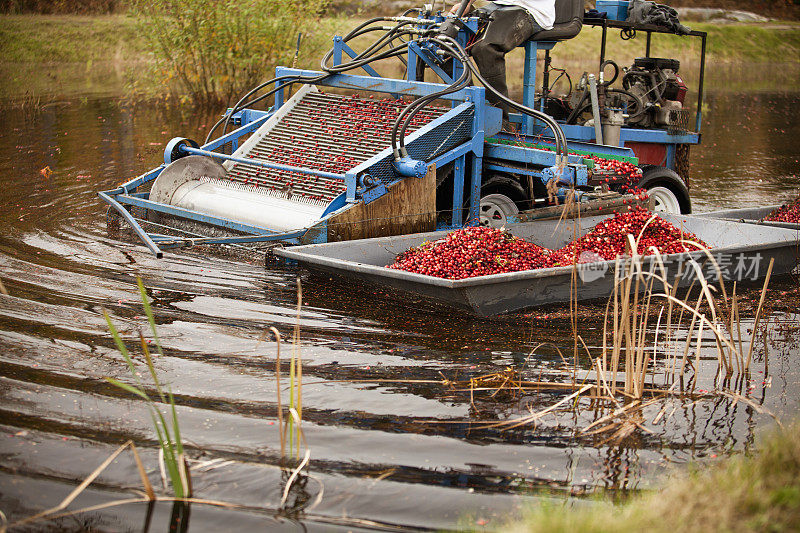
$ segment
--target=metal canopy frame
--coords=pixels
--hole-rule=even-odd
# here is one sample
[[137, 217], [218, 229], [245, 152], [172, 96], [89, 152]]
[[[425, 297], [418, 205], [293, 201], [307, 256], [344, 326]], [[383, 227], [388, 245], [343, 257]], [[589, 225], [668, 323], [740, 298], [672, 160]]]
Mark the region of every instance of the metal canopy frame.
[[[590, 150], [596, 154], [613, 156], [617, 155], [634, 156], [633, 152], [626, 143], [644, 143], [664, 145], [665, 149], [664, 167], [674, 169], [678, 145], [700, 144], [700, 134], [704, 85], [707, 32], [691, 31], [687, 36], [701, 38], [701, 54], [695, 127], [695, 132], [676, 133], [661, 129], [645, 129], [625, 126], [620, 130], [620, 147], [594, 144]], [[543, 74], [543, 96], [540, 107], [543, 112], [547, 92], [548, 76], [547, 66], [550, 61], [551, 51], [558, 41], [538, 41], [530, 40], [520, 45], [525, 51], [523, 87], [523, 103], [529, 107], [534, 107], [536, 95], [537, 52], [543, 49], [545, 53], [545, 70]], [[608, 29], [631, 30], [641, 31], [647, 33], [646, 56], [650, 57], [652, 46], [652, 33], [678, 35], [666, 28], [653, 25], [645, 25], [606, 19], [585, 19], [583, 25], [602, 28], [602, 35], [600, 55], [600, 65], [605, 61]], [[530, 117], [513, 113], [510, 120], [521, 123], [522, 134], [528, 139], [537, 138], [552, 139], [552, 134]], [[577, 125], [568, 125], [559, 120], [561, 127], [568, 140], [569, 145], [592, 142], [595, 138], [595, 128]], [[515, 136], [500, 133], [497, 137], [508, 140]]]
[[707, 32], [691, 30], [688, 34], [680, 35], [662, 26], [643, 24], [636, 24], [625, 21], [621, 21], [605, 19], [584, 19], [584, 25], [602, 28], [602, 38], [599, 65], [605, 61], [607, 37], [609, 29], [641, 31], [646, 33], [645, 57], [651, 57], [652, 41], [652, 34], [658, 34], [675, 35], [683, 37], [696, 37], [701, 39], [701, 53], [698, 86], [698, 92], [695, 133], [700, 133], [701, 129], [702, 108], [704, 93], [704, 83], [707, 41]]

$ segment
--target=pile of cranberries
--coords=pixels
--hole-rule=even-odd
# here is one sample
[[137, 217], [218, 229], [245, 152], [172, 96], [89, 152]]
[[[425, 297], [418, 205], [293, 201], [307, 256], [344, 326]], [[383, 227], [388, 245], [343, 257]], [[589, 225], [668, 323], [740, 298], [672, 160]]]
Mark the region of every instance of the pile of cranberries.
[[690, 232], [683, 231], [649, 211], [641, 208], [637, 208], [623, 214], [618, 214], [599, 223], [586, 235], [569, 243], [563, 248], [554, 252], [557, 264], [561, 265], [598, 260], [598, 256], [604, 260], [612, 260], [627, 253], [628, 235], [632, 235], [637, 247], [637, 253], [641, 255], [652, 255], [656, 249], [660, 254], [679, 253], [698, 250], [698, 246], [687, 244], [681, 241], [691, 241], [708, 249], [707, 244]]
[[551, 258], [551, 251], [495, 228], [479, 226], [460, 229], [452, 232], [442, 239], [432, 242], [428, 242], [400, 254], [389, 268], [449, 279], [459, 279], [555, 266]]
[[783, 222], [800, 224], [800, 195], [792, 203], [782, 206], [771, 213], [763, 220], [770, 221]]
[[610, 174], [609, 177], [603, 179], [601, 183], [606, 183], [610, 185], [616, 185], [621, 192], [646, 196], [646, 191], [638, 186], [642, 176], [642, 172], [640, 168], [630, 162], [607, 159], [595, 156], [589, 157], [595, 164], [595, 168], [605, 174]]
[[438, 241], [428, 242], [400, 254], [389, 268], [449, 279], [461, 279], [479, 276], [568, 265], [575, 263], [603, 260], [612, 260], [626, 253], [627, 234], [633, 235], [634, 239], [638, 239], [638, 254], [651, 255], [656, 249], [661, 255], [696, 250], [697, 246], [684, 244], [682, 240], [691, 241], [708, 248], [704, 242], [691, 233], [683, 231], [643, 208], [633, 210], [608, 218], [596, 225], [587, 235], [569, 243], [559, 250], [548, 250], [498, 229], [487, 227], [471, 227], [454, 231]]

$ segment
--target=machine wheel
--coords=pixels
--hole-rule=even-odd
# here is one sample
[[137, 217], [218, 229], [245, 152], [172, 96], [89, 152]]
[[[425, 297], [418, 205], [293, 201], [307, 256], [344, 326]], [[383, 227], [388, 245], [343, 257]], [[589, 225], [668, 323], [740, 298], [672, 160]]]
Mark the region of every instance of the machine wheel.
[[677, 173], [664, 167], [649, 166], [643, 168], [644, 172], [638, 186], [646, 190], [653, 199], [656, 211], [677, 214], [691, 214], [691, 202], [689, 192], [684, 182]]
[[495, 175], [485, 182], [481, 189], [481, 197], [479, 207], [479, 225], [497, 228], [504, 227], [507, 223], [507, 216], [519, 214], [520, 206], [525, 204], [529, 199], [520, 183], [512, 178], [500, 175]]
[[648, 189], [648, 193], [654, 202], [654, 210], [657, 212], [663, 212], [676, 214], [680, 214], [680, 204], [676, 195], [669, 189], [665, 187], [655, 187]]
[[480, 225], [499, 229], [507, 225], [507, 217], [510, 215], [515, 215], [520, 212], [515, 202], [510, 197], [498, 193], [483, 196], [480, 200], [479, 215]]

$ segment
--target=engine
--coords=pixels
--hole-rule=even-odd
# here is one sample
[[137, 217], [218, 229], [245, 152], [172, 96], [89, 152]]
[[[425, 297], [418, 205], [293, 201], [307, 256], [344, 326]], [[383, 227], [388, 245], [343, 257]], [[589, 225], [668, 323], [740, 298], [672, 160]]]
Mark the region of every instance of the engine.
[[637, 104], [642, 106], [635, 114], [631, 114], [626, 121], [628, 125], [643, 128], [663, 127], [676, 128], [684, 128], [686, 114], [682, 111], [687, 89], [679, 74], [680, 62], [674, 59], [652, 58], [636, 58], [633, 66], [627, 69], [622, 80], [622, 87], [626, 91], [637, 98]]

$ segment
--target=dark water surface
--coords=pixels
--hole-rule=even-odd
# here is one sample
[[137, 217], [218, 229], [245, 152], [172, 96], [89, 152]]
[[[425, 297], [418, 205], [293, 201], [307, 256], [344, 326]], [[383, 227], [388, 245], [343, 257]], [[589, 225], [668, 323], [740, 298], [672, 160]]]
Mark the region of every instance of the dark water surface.
[[[124, 441], [134, 439], [154, 480], [158, 480], [155, 437], [144, 405], [106, 382], [104, 377], [133, 381], [109, 334], [101, 311], [106, 308], [131, 347], [141, 331], [149, 337], [135, 282], [139, 275], [149, 290], [166, 356], [156, 358], [156, 371], [172, 387], [193, 467], [196, 496], [244, 505], [238, 510], [192, 506], [191, 531], [407, 527], [451, 528], [463, 523], [497, 527], [503, 516], [536, 499], [582, 494], [599, 488], [624, 491], [656, 486], [672, 467], [752, 448], [756, 433], [773, 422], [743, 402], [724, 397], [698, 402], [672, 400], [644, 412], [646, 428], [615, 446], [576, 431], [604, 414], [582, 400], [577, 411], [566, 407], [532, 425], [508, 431], [469, 426], [469, 420], [504, 420], [546, 407], [566, 396], [555, 392], [492, 396], [454, 391], [436, 380], [469, 378], [514, 367], [529, 379], [544, 379], [564, 366], [556, 350], [547, 347], [528, 358], [531, 348], [545, 341], [571, 354], [573, 336], [563, 308], [485, 319], [410, 299], [396, 299], [374, 290], [316, 276], [286, 266], [264, 265], [261, 257], [235, 259], [185, 251], [157, 260], [140, 245], [107, 236], [104, 209], [95, 195], [158, 164], [166, 140], [177, 135], [202, 139], [211, 116], [120, 105], [114, 97], [68, 97], [32, 113], [5, 105], [0, 110], [0, 277], [9, 294], [0, 298], [0, 509], [13, 521], [57, 503]], [[692, 151], [695, 210], [779, 203], [799, 192], [800, 93], [761, 90], [754, 94], [710, 90], [703, 146]], [[275, 342], [261, 335], [273, 325], [288, 339], [296, 322], [296, 277], [303, 279], [304, 304], [299, 318], [304, 366], [303, 410], [305, 434], [311, 449], [310, 475], [294, 486], [284, 509], [278, 507], [288, 474], [280, 466], [280, 446], [276, 421]], [[748, 395], [787, 421], [796, 415], [800, 390], [798, 314], [784, 311], [768, 315], [769, 380], [763, 346], [756, 347], [754, 378], [744, 386]], [[124, 497], [140, 487], [134, 460], [124, 454], [71, 507], [99, 504]], [[146, 519], [146, 507], [130, 505], [59, 521], [62, 529], [140, 530]], [[602, 324], [584, 319], [578, 326], [589, 347], [598, 345]], [[153, 531], [163, 531], [172, 511], [166, 503], [154, 509]], [[776, 282], [773, 299], [797, 286], [794, 280]], [[710, 336], [702, 358], [710, 367], [716, 355]]]

